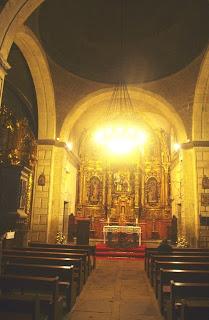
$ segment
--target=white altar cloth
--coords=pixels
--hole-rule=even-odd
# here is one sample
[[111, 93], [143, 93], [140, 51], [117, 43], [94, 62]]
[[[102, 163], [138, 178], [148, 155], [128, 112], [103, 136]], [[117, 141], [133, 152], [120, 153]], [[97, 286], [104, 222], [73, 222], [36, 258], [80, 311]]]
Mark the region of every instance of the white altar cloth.
[[139, 246], [141, 246], [141, 227], [137, 226], [133, 226], [123, 225], [122, 226], [116, 225], [105, 225], [103, 228], [104, 239], [104, 243], [106, 243], [106, 237], [108, 232], [117, 233], [121, 233], [119, 232], [130, 234], [137, 233], [139, 238]]

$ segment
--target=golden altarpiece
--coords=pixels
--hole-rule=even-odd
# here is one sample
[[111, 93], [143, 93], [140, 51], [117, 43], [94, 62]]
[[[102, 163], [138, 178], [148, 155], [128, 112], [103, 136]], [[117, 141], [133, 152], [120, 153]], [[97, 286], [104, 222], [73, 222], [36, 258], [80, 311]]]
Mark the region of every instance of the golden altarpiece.
[[28, 119], [22, 112], [18, 112], [18, 108], [11, 108], [3, 104], [0, 107], [0, 221], [0, 233], [3, 234], [8, 231], [11, 230], [15, 231], [15, 244], [20, 245], [25, 244], [27, 240], [27, 235], [30, 225], [31, 213], [34, 167], [36, 159], [36, 142], [34, 134], [30, 127]]
[[103, 226], [108, 223], [121, 225], [128, 224], [133, 225], [138, 222], [142, 229], [142, 239], [158, 239], [168, 236], [167, 232], [171, 221], [170, 192], [169, 166], [170, 164], [170, 149], [169, 136], [162, 130], [150, 132], [149, 140], [142, 150], [128, 157], [121, 155], [116, 158], [105, 156], [101, 149], [94, 145], [91, 139], [86, 139], [81, 148], [81, 163], [78, 178], [78, 188], [77, 207], [76, 212], [77, 216], [89, 217], [91, 221], [91, 228], [94, 234], [95, 238], [103, 238], [102, 234]]

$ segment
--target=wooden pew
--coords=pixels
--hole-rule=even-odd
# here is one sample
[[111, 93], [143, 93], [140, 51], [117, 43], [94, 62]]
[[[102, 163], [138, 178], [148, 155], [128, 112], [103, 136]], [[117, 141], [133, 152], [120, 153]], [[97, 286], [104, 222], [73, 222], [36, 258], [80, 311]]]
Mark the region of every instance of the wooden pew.
[[68, 244], [52, 244], [46, 243], [34, 242], [30, 242], [27, 244], [31, 247], [48, 247], [55, 248], [72, 249], [83, 249], [88, 250], [89, 253], [92, 258], [93, 262], [92, 260], [93, 270], [96, 266], [96, 246], [94, 245], [86, 245]]
[[[167, 253], [169, 256], [170, 254], [177, 255], [209, 255], [209, 248], [179, 248], [173, 247], [172, 249], [172, 253]], [[158, 252], [157, 248], [146, 248], [145, 250], [144, 267], [149, 277], [149, 264], [151, 255], [155, 254], [155, 255], [159, 254], [160, 256], [162, 253], [163, 252]]]
[[171, 286], [170, 301], [168, 308], [168, 320], [177, 320], [178, 315], [180, 315], [180, 308], [182, 304], [181, 301], [183, 299], [194, 301], [201, 299], [209, 299], [209, 283], [184, 283], [171, 281]]
[[58, 281], [58, 277], [30, 277], [24, 276], [4, 275], [0, 275], [0, 289], [3, 296], [7, 295], [7, 296], [16, 294], [30, 296], [39, 295], [40, 302], [41, 306], [41, 313], [42, 311], [46, 312], [51, 320], [59, 320], [61, 315], [61, 310], [62, 300], [59, 294]]
[[83, 263], [82, 265], [83, 267], [82, 271], [84, 274], [84, 282], [86, 281], [88, 273], [87, 254], [85, 253], [79, 254], [81, 253], [70, 253], [43, 251], [43, 248], [42, 251], [25, 250], [11, 249], [4, 249], [3, 251], [3, 255], [13, 255], [36, 256], [45, 257], [64, 258], [69, 258], [82, 259]]
[[52, 277], [59, 276], [59, 287], [60, 293], [64, 293], [66, 301], [66, 305], [67, 311], [70, 311], [75, 303], [77, 295], [77, 282], [75, 278], [74, 267], [72, 266], [58, 266], [29, 264], [7, 263], [4, 267], [4, 274], [9, 274], [27, 276], [31, 276]]
[[154, 278], [155, 270], [155, 261], [167, 261], [188, 262], [208, 262], [209, 264], [209, 256], [206, 255], [205, 257], [204, 255], [198, 256], [193, 255], [195, 256], [188, 255], [184, 256], [178, 255], [151, 255], [150, 272], [150, 276], [151, 284], [154, 285], [153, 276]]
[[165, 302], [165, 298], [170, 296], [170, 281], [172, 280], [175, 282], [190, 282], [209, 283], [209, 269], [208, 271], [204, 270], [182, 270], [164, 269], [160, 269], [160, 279], [158, 284], [156, 288], [156, 295], [158, 299], [160, 307], [161, 312], [163, 315], [163, 311]]
[[73, 265], [74, 266], [77, 282], [77, 293], [79, 294], [81, 291], [82, 287], [84, 283], [84, 275], [82, 271], [83, 270], [82, 261], [81, 259], [63, 258], [44, 257], [36, 256], [28, 256], [8, 255], [3, 255], [2, 259], [3, 261], [3, 267], [4, 269], [4, 264], [8, 262], [12, 263], [33, 264], [51, 265], [62, 266], [69, 266]]
[[209, 318], [209, 300], [203, 300], [205, 299], [197, 300], [197, 299], [192, 301], [190, 300], [183, 299], [181, 302], [182, 306], [179, 308], [181, 309], [180, 314], [180, 320], [198, 320], [196, 319], [204, 320], [208, 320]]
[[40, 302], [39, 297], [38, 295], [34, 296], [19, 296], [19, 297], [16, 295], [12, 296], [6, 296], [0, 295], [0, 319], [5, 320], [44, 320], [44, 316], [40, 314]]
[[159, 282], [160, 276], [160, 269], [164, 269], [183, 270], [204, 270], [209, 271], [209, 262], [192, 262], [188, 261], [184, 262], [174, 261], [155, 261], [155, 265], [153, 277], [154, 287], [155, 289], [157, 285], [157, 282]]
[[91, 257], [89, 251], [84, 249], [75, 249], [71, 248], [65, 249], [58, 247], [59, 248], [46, 247], [40, 246], [42, 247], [33, 246], [35, 247], [31, 246], [30, 247], [26, 246], [28, 247], [14, 247], [11, 249], [17, 250], [28, 251], [26, 250], [33, 251], [37, 251], [54, 252], [71, 253], [73, 253], [86, 254], [87, 258], [87, 260], [88, 268], [87, 266], [88, 272], [88, 276], [90, 273], [92, 268], [91, 261]]

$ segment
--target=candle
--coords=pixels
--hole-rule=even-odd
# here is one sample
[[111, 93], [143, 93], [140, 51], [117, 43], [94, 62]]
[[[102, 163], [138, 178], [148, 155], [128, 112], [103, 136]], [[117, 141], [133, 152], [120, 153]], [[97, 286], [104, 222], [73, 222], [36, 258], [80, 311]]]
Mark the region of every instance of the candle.
[[138, 217], [136, 217], [136, 226], [138, 223]]
[[108, 225], [110, 221], [109, 217], [108, 216], [107, 221]]

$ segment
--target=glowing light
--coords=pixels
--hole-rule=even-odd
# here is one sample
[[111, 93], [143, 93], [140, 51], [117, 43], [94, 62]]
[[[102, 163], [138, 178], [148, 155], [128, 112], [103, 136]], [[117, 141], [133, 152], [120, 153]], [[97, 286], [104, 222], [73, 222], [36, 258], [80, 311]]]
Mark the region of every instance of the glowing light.
[[179, 151], [181, 147], [182, 146], [178, 143], [174, 143], [173, 148], [175, 152]]
[[126, 154], [132, 152], [133, 150], [138, 148], [138, 149], [142, 148], [146, 141], [147, 137], [146, 133], [142, 131], [140, 131], [137, 127], [133, 127], [118, 125], [119, 126], [107, 127], [99, 130], [95, 133], [94, 138], [96, 142], [97, 143], [104, 146], [107, 149], [112, 153], [117, 154]]
[[73, 146], [72, 142], [68, 142], [67, 141], [66, 146], [69, 151], [72, 151], [73, 147]]

